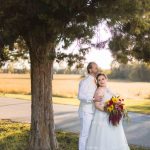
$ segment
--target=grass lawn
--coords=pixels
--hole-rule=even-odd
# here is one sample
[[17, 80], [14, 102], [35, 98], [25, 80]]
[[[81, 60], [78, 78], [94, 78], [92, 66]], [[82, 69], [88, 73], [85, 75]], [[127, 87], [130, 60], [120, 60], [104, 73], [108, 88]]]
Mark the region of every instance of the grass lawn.
[[[30, 124], [26, 124], [20, 123], [12, 122], [8, 120], [0, 120], [0, 150], [26, 150], [28, 146], [29, 136], [29, 134]], [[78, 135], [73, 133], [65, 132], [61, 131], [57, 131], [56, 133], [57, 135], [57, 139], [59, 143], [60, 150], [77, 150], [78, 142]], [[150, 149], [148, 149], [131, 145], [130, 146], [131, 150], [150, 150]]]
[[[128, 111], [142, 113], [146, 114], [150, 114], [150, 99], [137, 100], [131, 99], [127, 99], [126, 102], [126, 104]], [[75, 98], [71, 98], [59, 97], [55, 97], [54, 95], [53, 100], [53, 102], [56, 104], [63, 104], [70, 105], [74, 105], [78, 106], [79, 104], [79, 100]], [[16, 94], [0, 94], [0, 97], [14, 98], [26, 100], [31, 100], [31, 96], [30, 95]]]

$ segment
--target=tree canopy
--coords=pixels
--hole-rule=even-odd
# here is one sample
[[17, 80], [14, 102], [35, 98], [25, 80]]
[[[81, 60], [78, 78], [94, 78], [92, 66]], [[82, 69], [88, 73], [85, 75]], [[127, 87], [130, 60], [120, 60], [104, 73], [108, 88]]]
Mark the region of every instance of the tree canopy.
[[127, 63], [125, 62], [131, 61], [136, 59], [139, 61], [143, 61], [149, 63], [150, 63], [150, 18], [150, 2], [149, 0], [147, 1], [143, 1], [139, 2], [143, 5], [140, 6], [141, 8], [137, 14], [133, 16], [129, 19], [122, 21], [124, 22], [119, 22], [117, 26], [113, 26], [113, 37], [109, 44], [110, 49], [113, 54], [114, 57], [120, 62]]
[[[1, 62], [10, 58], [7, 56], [8, 52], [4, 46], [9, 46], [9, 50], [13, 50], [13, 45], [19, 38], [24, 40], [29, 49], [31, 46], [31, 37], [36, 38], [36, 43], [43, 45], [48, 42], [53, 43], [54, 48], [60, 41], [64, 42], [63, 48], [67, 48], [73, 41], [78, 39], [83, 43], [89, 43], [91, 38], [94, 33], [94, 28], [100, 21], [106, 20], [113, 30], [114, 34], [113, 39], [110, 43], [110, 48], [113, 54], [117, 59], [125, 62], [126, 58], [131, 55], [138, 59], [143, 59], [147, 61], [149, 60], [149, 42], [147, 42], [149, 39], [149, 14], [149, 10], [150, 4], [149, 0], [106, 0], [79, 0], [81, 1], [67, 0], [64, 1], [60, 0], [39, 0], [35, 1], [25, 0], [22, 1], [18, 0], [10, 1], [12, 0], [0, 0], [0, 34]], [[75, 62], [77, 55], [80, 62], [83, 58], [86, 51], [90, 47], [86, 48], [80, 49], [80, 54], [76, 55], [70, 54], [68, 60], [71, 64], [71, 60]], [[58, 60], [68, 56], [61, 53], [55, 54], [55, 52], [48, 55], [51, 59], [57, 56]], [[133, 51], [126, 50], [130, 48]], [[143, 43], [142, 40], [146, 41]]]

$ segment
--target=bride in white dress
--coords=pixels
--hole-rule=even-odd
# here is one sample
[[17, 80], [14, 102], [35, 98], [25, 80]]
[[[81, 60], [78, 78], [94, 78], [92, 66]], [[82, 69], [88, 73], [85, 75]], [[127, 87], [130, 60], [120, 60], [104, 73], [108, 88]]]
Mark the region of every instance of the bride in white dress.
[[112, 95], [113, 97], [114, 95], [107, 87], [107, 78], [105, 74], [98, 74], [97, 79], [98, 87], [95, 93], [95, 105], [96, 109], [91, 127], [87, 143], [86, 148], [86, 150], [130, 150], [125, 135], [122, 123], [122, 121], [120, 121], [119, 125], [115, 126], [111, 125], [108, 120], [108, 116], [106, 112], [104, 112], [104, 102], [107, 100], [111, 99]]

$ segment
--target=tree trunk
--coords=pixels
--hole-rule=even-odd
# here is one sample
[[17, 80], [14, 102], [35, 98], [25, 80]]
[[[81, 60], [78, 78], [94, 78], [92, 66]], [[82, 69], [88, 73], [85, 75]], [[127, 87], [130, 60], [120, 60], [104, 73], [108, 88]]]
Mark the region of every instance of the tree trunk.
[[32, 95], [31, 116], [31, 133], [30, 137], [29, 150], [54, 150], [58, 149], [57, 140], [56, 140], [54, 124], [53, 112], [52, 97], [52, 74], [53, 60], [49, 60], [47, 55], [50, 50], [51, 52], [50, 47], [46, 47], [42, 46], [44, 47], [39, 47], [35, 49], [30, 50], [31, 66], [31, 91]]

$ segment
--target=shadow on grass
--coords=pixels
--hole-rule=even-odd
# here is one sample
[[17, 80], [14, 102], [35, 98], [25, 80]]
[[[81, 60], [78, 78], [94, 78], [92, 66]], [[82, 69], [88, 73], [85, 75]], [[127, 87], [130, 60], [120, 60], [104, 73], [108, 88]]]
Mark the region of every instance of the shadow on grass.
[[[0, 122], [0, 150], [27, 150], [28, 146], [29, 136], [29, 124], [25, 124], [21, 123], [12, 122], [9, 120], [3, 120], [1, 121]], [[78, 138], [77, 134], [65, 132], [60, 130], [56, 132], [58, 143], [59, 141], [60, 150], [77, 150], [78, 142]]]
[[[10, 120], [4, 120], [0, 121], [0, 150], [26, 150], [28, 146], [29, 136], [29, 128], [30, 128], [29, 124], [18, 123], [9, 121]], [[77, 150], [78, 148], [78, 134], [71, 133], [62, 131], [58, 130], [60, 131], [57, 131], [57, 139], [59, 143], [60, 150]], [[143, 148], [140, 148], [135, 146], [131, 146], [131, 150], [147, 150]], [[150, 150], [150, 149], [147, 149], [148, 150]]]
[[29, 125], [26, 124], [16, 123], [9, 121], [0, 121], [0, 150], [26, 150], [27, 148], [29, 137]]
[[[28, 148], [29, 135], [29, 131], [26, 132], [24, 131], [20, 133], [15, 133], [8, 136], [0, 140], [0, 150], [27, 150]], [[71, 133], [61, 132], [63, 131], [57, 131], [57, 139], [59, 143], [60, 150], [77, 150], [78, 140], [77, 136]]]

